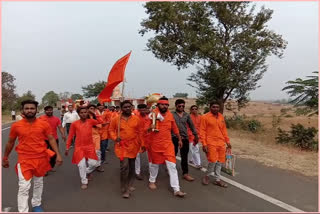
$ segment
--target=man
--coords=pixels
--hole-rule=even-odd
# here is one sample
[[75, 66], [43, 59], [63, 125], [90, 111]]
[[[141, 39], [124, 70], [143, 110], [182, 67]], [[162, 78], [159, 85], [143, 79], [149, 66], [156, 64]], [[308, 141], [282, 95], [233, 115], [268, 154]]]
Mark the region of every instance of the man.
[[208, 164], [206, 175], [201, 182], [205, 185], [208, 185], [210, 181], [208, 176], [214, 171], [215, 175], [214, 176], [214, 184], [215, 184], [221, 187], [227, 187], [227, 184], [223, 183], [220, 179], [222, 163], [225, 163], [226, 153], [226, 146], [231, 149], [231, 144], [227, 132], [226, 126], [223, 115], [219, 112], [220, 106], [217, 101], [212, 101], [210, 104], [210, 112], [202, 116], [201, 120], [200, 129], [200, 139], [202, 143], [203, 147], [203, 151], [207, 154]]
[[[161, 119], [157, 120], [158, 126], [157, 124], [158, 131], [150, 131], [153, 129], [149, 128], [149, 134], [148, 138], [149, 140], [148, 144], [149, 154], [151, 163], [149, 165], [150, 176], [149, 179], [149, 188], [154, 191], [157, 187], [155, 184], [159, 168], [159, 164], [166, 164], [168, 171], [170, 179], [170, 184], [174, 191], [174, 195], [179, 197], [183, 197], [187, 194], [180, 190], [178, 174], [176, 167], [176, 159], [174, 147], [171, 136], [171, 132], [175, 133], [178, 139], [178, 144], [181, 149], [182, 144], [178, 129], [172, 114], [168, 110], [169, 103], [168, 98], [163, 97], [158, 100], [157, 104], [157, 108], [155, 109], [156, 117]], [[151, 126], [152, 122], [150, 118], [148, 125]]]
[[63, 122], [63, 118], [65, 113], [66, 113], [66, 110], [64, 105], [62, 105], [61, 113], [61, 117], [60, 117], [62, 122]]
[[[147, 114], [148, 114], [147, 104], [140, 104], [136, 107], [138, 107], [138, 113], [136, 114], [144, 124], [144, 133], [143, 135], [145, 148], [148, 150], [148, 135], [147, 131], [149, 127], [148, 123], [150, 119], [149, 118]], [[141, 149], [137, 155], [135, 162], [135, 168], [136, 178], [139, 180], [143, 180], [143, 178], [141, 174], [141, 165], [140, 161], [141, 159], [140, 157], [143, 152]]]
[[[59, 149], [59, 142], [57, 132], [57, 128], [58, 128], [62, 137], [65, 143], [66, 141], [65, 130], [62, 128], [60, 119], [58, 117], [54, 116], [53, 115], [53, 107], [51, 106], [47, 106], [44, 108], [45, 114], [45, 115], [40, 116], [39, 119], [41, 119], [49, 123], [50, 126], [53, 134], [54, 139], [55, 138], [58, 147]], [[56, 155], [54, 155], [50, 160], [50, 164], [52, 168], [51, 172], [52, 171], [54, 171], [54, 169], [56, 161]], [[49, 141], [46, 137], [46, 142], [48, 146], [48, 150], [49, 149], [53, 151], [53, 149], [50, 145]]]
[[[92, 127], [92, 135], [93, 143], [95, 147], [96, 154], [98, 158], [97, 169], [97, 171], [102, 172], [104, 172], [104, 170], [102, 166], [101, 165], [101, 152], [100, 148], [101, 138], [100, 134], [101, 124], [97, 125]], [[88, 104], [88, 117], [89, 119], [93, 119], [97, 120], [98, 119], [96, 115], [96, 107], [94, 104], [90, 104], [89, 106]], [[99, 122], [101, 122], [100, 120]]]
[[[75, 121], [80, 119], [80, 118], [77, 112], [75, 111], [74, 110], [72, 104], [69, 104], [68, 107], [68, 112], [65, 113], [63, 118], [62, 127], [65, 128], [66, 126], [66, 131], [69, 136], [69, 132], [71, 124], [71, 123], [75, 122]], [[71, 147], [73, 147], [74, 143], [74, 138], [72, 141]]]
[[[99, 103], [97, 106], [96, 116], [100, 118], [104, 122], [100, 125], [102, 126], [100, 129], [100, 142], [101, 160], [101, 164], [105, 163], [105, 154], [108, 148], [108, 129], [110, 124], [112, 113], [104, 110], [105, 107]], [[101, 170], [105, 171], [103, 169], [103, 168]]]
[[129, 198], [131, 192], [135, 190], [133, 184], [135, 177], [135, 159], [140, 149], [145, 150], [143, 139], [143, 127], [144, 125], [137, 115], [132, 115], [132, 106], [131, 102], [126, 100], [121, 103], [120, 105], [122, 112], [120, 115], [112, 119], [109, 129], [109, 133], [110, 137], [115, 143], [115, 152], [116, 156], [120, 159], [120, 177], [122, 197], [125, 198]]
[[[188, 129], [189, 141], [189, 150], [190, 148], [189, 158], [190, 162], [195, 165], [198, 169], [202, 168], [201, 165], [200, 152], [199, 147], [199, 143], [195, 143], [193, 134], [192, 133], [190, 129]], [[190, 116], [193, 123], [196, 129], [197, 133], [199, 133], [200, 129], [201, 115], [198, 114], [198, 106], [194, 105], [193, 104], [190, 108]]]
[[72, 159], [72, 163], [77, 165], [79, 169], [79, 172], [81, 180], [81, 189], [86, 190], [88, 187], [88, 180], [93, 178], [91, 173], [97, 168], [98, 162], [98, 158], [95, 151], [95, 147], [93, 142], [92, 131], [92, 127], [100, 123], [96, 120], [92, 119], [88, 119], [88, 112], [87, 107], [79, 107], [77, 111], [80, 116], [80, 120], [78, 120], [72, 123], [70, 129], [70, 133], [68, 137], [66, 149], [65, 154], [67, 156], [74, 136], [76, 135], [75, 144], [75, 148]]
[[16, 114], [15, 110], [12, 110], [11, 113], [12, 119], [13, 121], [16, 120]]
[[[188, 157], [189, 147], [188, 130], [188, 126], [191, 130], [194, 137], [194, 143], [197, 144], [198, 142], [198, 136], [196, 130], [192, 121], [189, 114], [184, 111], [185, 105], [185, 101], [182, 99], [177, 99], [175, 102], [176, 111], [172, 112], [173, 115], [178, 128], [179, 128], [179, 132], [182, 139], [182, 147], [180, 148], [181, 164], [182, 171], [183, 175], [183, 178], [188, 181], [194, 181], [194, 178], [189, 175], [188, 172]], [[177, 155], [179, 146], [178, 143], [178, 139], [176, 135], [172, 133], [172, 140], [174, 144], [175, 148], [175, 155]]]
[[15, 149], [18, 155], [18, 159], [16, 167], [16, 171], [19, 180], [18, 201], [18, 212], [29, 212], [28, 200], [29, 196], [29, 190], [31, 186], [32, 177], [34, 182], [33, 193], [33, 197], [31, 203], [33, 208], [32, 212], [43, 212], [41, 205], [41, 200], [43, 189], [43, 176], [52, 168], [47, 160], [55, 154], [52, 151], [47, 149], [47, 145], [44, 138], [47, 138], [51, 147], [57, 156], [56, 161], [58, 165], [62, 165], [62, 159], [57, 146], [55, 139], [52, 135], [52, 130], [48, 123], [42, 120], [36, 118], [38, 102], [31, 100], [21, 102], [22, 112], [25, 118], [13, 124], [10, 131], [8, 143], [6, 145], [5, 151], [3, 156], [2, 165], [5, 169], [9, 167], [9, 156], [14, 146], [16, 138], [18, 138], [18, 144]]

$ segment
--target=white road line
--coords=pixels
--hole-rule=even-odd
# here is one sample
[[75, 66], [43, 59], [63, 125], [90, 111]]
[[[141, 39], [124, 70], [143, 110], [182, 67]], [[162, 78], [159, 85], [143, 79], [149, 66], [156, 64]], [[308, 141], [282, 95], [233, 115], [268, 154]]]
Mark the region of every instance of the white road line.
[[11, 128], [11, 126], [3, 129], [1, 130], [3, 131]]
[[[285, 203], [281, 201], [271, 197], [267, 195], [257, 191], [253, 189], [239, 183], [223, 176], [221, 176], [221, 179], [226, 182], [238, 188], [256, 196], [275, 205], [280, 207], [291, 212], [304, 212], [304, 211]], [[206, 172], [207, 170], [206, 168], [202, 168], [201, 170], [202, 172]], [[177, 156], [176, 159], [181, 161], [181, 157]], [[190, 166], [195, 167], [195, 165], [191, 164], [189, 164]], [[213, 176], [215, 174], [213, 173], [209, 174]]]

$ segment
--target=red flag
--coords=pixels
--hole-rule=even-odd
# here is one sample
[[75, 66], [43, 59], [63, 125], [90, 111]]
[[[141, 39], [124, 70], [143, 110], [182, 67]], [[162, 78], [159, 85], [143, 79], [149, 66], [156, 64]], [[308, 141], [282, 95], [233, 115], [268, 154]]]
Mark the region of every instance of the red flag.
[[106, 86], [105, 87], [98, 96], [98, 99], [100, 103], [109, 102], [111, 101], [110, 97], [111, 97], [113, 90], [116, 86], [124, 80], [124, 74], [126, 66], [128, 62], [129, 58], [131, 54], [131, 50], [128, 54], [118, 60], [113, 66], [109, 74]]

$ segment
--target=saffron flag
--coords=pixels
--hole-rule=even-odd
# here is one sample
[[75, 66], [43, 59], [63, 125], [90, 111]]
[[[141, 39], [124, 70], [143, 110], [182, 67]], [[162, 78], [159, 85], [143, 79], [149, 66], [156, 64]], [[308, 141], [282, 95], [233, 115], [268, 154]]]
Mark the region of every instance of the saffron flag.
[[111, 101], [110, 97], [112, 96], [113, 89], [120, 83], [124, 80], [124, 74], [126, 66], [128, 62], [129, 58], [131, 54], [131, 50], [128, 54], [118, 60], [117, 61], [113, 66], [109, 74], [106, 86], [105, 87], [100, 93], [98, 96], [98, 100], [100, 103], [109, 102]]

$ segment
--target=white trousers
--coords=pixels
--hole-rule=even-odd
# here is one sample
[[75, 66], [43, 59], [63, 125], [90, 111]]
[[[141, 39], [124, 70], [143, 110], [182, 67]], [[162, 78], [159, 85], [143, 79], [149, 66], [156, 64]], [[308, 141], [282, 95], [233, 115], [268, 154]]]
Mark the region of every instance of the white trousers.
[[99, 149], [100, 150], [96, 150], [96, 154], [98, 158], [97, 164], [96, 167], [102, 166], [101, 165], [101, 150]]
[[[165, 162], [167, 167], [170, 179], [170, 184], [174, 191], [175, 192], [180, 191], [179, 181], [178, 177], [178, 173], [176, 168], [176, 164], [168, 161], [166, 160]], [[156, 182], [156, 180], [158, 173], [159, 168], [159, 164], [155, 164], [151, 163], [149, 165], [149, 169], [150, 173], [149, 182], [153, 182], [152, 183]]]
[[[78, 164], [80, 177], [81, 179], [81, 183], [84, 184], [88, 184], [87, 174], [88, 174], [94, 171], [97, 166], [97, 162], [99, 161], [92, 159], [88, 159], [88, 162], [84, 157]], [[88, 168], [87, 166], [88, 163]]]
[[136, 174], [140, 174], [141, 170], [140, 159], [140, 153], [138, 153], [135, 160], [135, 172]]
[[17, 199], [18, 201], [18, 211], [21, 212], [29, 212], [28, 200], [29, 196], [29, 190], [31, 186], [31, 180], [33, 179], [34, 184], [33, 191], [33, 196], [31, 201], [32, 207], [39, 206], [41, 205], [41, 200], [43, 189], [43, 177], [37, 177], [35, 176], [27, 181], [24, 177], [21, 170], [20, 164], [18, 162], [17, 167], [18, 171], [19, 187]]
[[194, 147], [193, 142], [191, 143], [189, 143], [189, 152], [188, 157], [189, 155], [188, 159], [192, 161], [194, 165], [195, 164], [197, 166], [201, 165], [200, 153], [199, 144], [198, 142]]

